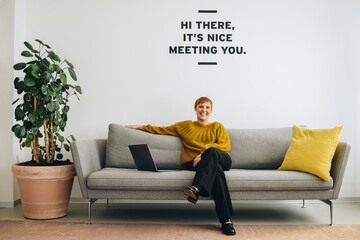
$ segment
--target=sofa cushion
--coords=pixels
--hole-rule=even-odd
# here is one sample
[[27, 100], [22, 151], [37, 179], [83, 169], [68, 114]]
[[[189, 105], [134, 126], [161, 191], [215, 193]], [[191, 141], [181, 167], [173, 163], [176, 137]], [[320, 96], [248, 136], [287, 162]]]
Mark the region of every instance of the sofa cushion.
[[[105, 168], [101, 170], [93, 173], [87, 178], [87, 184], [90, 189], [122, 190], [161, 191], [170, 191], [175, 190], [181, 191], [187, 186], [191, 185], [196, 172], [186, 170], [157, 172], [145, 171], [139, 171], [135, 169]], [[299, 190], [327, 190], [333, 188], [333, 183], [332, 179], [328, 182], [323, 181], [314, 175], [302, 172], [292, 171], [261, 170], [232, 169], [225, 172], [230, 191], [239, 191], [243, 190], [247, 191], [286, 190], [291, 190], [295, 191]]]
[[337, 146], [341, 131], [343, 127], [337, 127], [329, 129], [309, 129], [293, 125], [293, 131], [292, 142], [286, 154], [284, 161], [279, 169], [280, 170], [296, 170], [311, 173], [321, 178], [326, 181], [329, 181], [330, 175], [331, 163]]
[[292, 131], [292, 127], [285, 128], [255, 129], [227, 129], [227, 131], [231, 141], [231, 149], [230, 153], [232, 160], [232, 168], [255, 169], [277, 169], [282, 163], [286, 153], [291, 143]]
[[157, 135], [138, 130], [130, 129], [118, 124], [110, 124], [109, 127], [108, 137], [106, 149], [106, 157], [105, 166], [108, 167], [131, 168], [136, 168], [136, 166], [131, 155], [128, 145], [141, 144], [148, 144], [151, 150], [152, 155], [156, 164], [159, 169], [181, 169], [180, 164], [182, 144], [181, 139], [173, 136]]
[[333, 180], [326, 182], [311, 174], [295, 171], [279, 171], [271, 169], [258, 170], [242, 169], [234, 169], [226, 172], [226, 176], [229, 187], [229, 190], [234, 191], [246, 190], [249, 191], [280, 191], [323, 190], [327, 190], [333, 188]]

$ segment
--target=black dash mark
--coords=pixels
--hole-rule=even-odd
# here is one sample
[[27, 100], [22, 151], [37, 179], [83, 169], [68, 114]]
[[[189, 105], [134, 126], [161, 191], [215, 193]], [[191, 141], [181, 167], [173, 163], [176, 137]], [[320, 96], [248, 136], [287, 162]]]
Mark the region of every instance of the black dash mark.
[[198, 65], [217, 65], [217, 62], [198, 62]]
[[217, 10], [198, 10], [198, 13], [217, 13]]

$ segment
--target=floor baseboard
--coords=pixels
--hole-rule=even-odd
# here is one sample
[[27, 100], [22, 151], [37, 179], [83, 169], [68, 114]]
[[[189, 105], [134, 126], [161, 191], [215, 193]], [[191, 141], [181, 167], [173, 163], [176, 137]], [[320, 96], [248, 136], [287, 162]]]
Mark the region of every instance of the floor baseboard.
[[11, 202], [13, 201], [9, 202], [11, 201], [7, 202], [0, 202], [0, 208], [12, 208], [21, 203], [21, 199], [18, 199], [18, 200]]

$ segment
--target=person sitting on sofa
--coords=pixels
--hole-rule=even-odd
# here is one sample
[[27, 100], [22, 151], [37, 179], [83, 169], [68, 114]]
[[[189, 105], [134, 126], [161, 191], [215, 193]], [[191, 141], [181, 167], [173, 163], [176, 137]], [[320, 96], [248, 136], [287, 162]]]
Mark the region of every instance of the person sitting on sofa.
[[231, 218], [233, 214], [232, 204], [224, 172], [230, 170], [232, 161], [229, 152], [231, 147], [229, 137], [225, 129], [221, 123], [217, 122], [210, 123], [209, 118], [212, 112], [213, 103], [208, 97], [201, 97], [196, 100], [194, 108], [197, 116], [197, 121], [191, 121], [191, 120], [179, 122], [167, 127], [159, 127], [148, 125], [126, 125], [127, 128], [142, 130], [155, 134], [170, 135], [181, 137], [183, 146], [181, 156], [181, 164], [182, 168], [187, 170], [196, 171], [192, 186], [187, 186], [184, 192], [188, 197], [188, 201], [192, 203], [196, 203], [200, 195], [206, 197], [211, 194], [215, 202], [217, 215], [222, 226], [222, 232], [227, 235], [235, 235], [236, 233]]

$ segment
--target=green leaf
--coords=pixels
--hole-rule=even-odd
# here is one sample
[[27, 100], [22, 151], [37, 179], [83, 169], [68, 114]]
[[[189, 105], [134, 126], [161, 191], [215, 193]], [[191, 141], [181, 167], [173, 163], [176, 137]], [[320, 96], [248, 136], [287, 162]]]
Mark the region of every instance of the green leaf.
[[42, 45], [44, 45], [44, 44], [41, 40], [37, 39], [34, 40]]
[[48, 89], [47, 85], [42, 85], [41, 90], [44, 95], [47, 95], [48, 93]]
[[46, 72], [42, 74], [42, 78], [46, 81], [49, 81], [52, 77], [52, 75], [48, 72]]
[[20, 81], [19, 77], [16, 77], [14, 80], [14, 86], [16, 86], [16, 84]]
[[25, 41], [24, 44], [29, 50], [33, 50], [33, 48], [31, 44]]
[[51, 66], [50, 65], [50, 62], [45, 58], [40, 61], [47, 67]]
[[61, 119], [61, 115], [59, 111], [58, 110], [55, 112], [55, 116], [54, 120], [57, 120], [59, 123]]
[[25, 86], [30, 87], [31, 87], [35, 86], [35, 82], [34, 79], [29, 78], [25, 78], [24, 81]]
[[66, 85], [67, 83], [67, 81], [66, 74], [62, 72], [60, 73], [60, 77], [62, 84]]
[[37, 72], [31, 71], [32, 76], [33, 76], [38, 79], [40, 79], [40, 77]]
[[17, 93], [20, 94], [24, 91], [25, 86], [23, 82], [20, 84], [19, 85], [16, 89], [17, 89]]
[[38, 113], [40, 117], [45, 117], [46, 113], [46, 108], [40, 105], [37, 107], [37, 113]]
[[58, 102], [54, 101], [52, 103], [53, 107], [56, 111], [60, 109], [60, 106]]
[[47, 110], [49, 110], [51, 112], [55, 111], [54, 110], [54, 106], [50, 103], [49, 102], [46, 106]]
[[37, 136], [40, 138], [42, 138], [43, 137], [42, 133], [39, 132]]
[[32, 122], [25, 120], [24, 121], [23, 127], [24, 126], [26, 130], [31, 130], [32, 126], [33, 126]]
[[35, 127], [34, 126], [31, 130], [33, 135], [38, 135], [39, 133], [39, 129]]
[[29, 148], [30, 146], [31, 148], [31, 141], [26, 140], [24, 143], [24, 146]]
[[24, 112], [31, 112], [33, 108], [32, 104], [32, 100], [31, 103], [27, 102], [29, 103], [25, 103], [24, 102], [23, 107]]
[[34, 112], [30, 113], [28, 116], [30, 121], [33, 123], [37, 122], [39, 120], [39, 116], [38, 113]]
[[[35, 123], [35, 127], [40, 128], [43, 126], [43, 121], [44, 120], [40, 119]], [[39, 131], [38, 135], [40, 138], [41, 133]]]
[[39, 89], [34, 87], [34, 88], [31, 89], [31, 92], [32, 96], [37, 96], [40, 92], [40, 90]]
[[[30, 64], [34, 65], [37, 64], [39, 62], [35, 60], [34, 61], [30, 61], [26, 63], [29, 64], [30, 66]], [[36, 65], [36, 66], [37, 66], [38, 65]]]
[[73, 69], [74, 68], [73, 64], [72, 64], [67, 60], [65, 58], [64, 62], [65, 61], [69, 67]]
[[60, 125], [60, 123], [61, 119], [55, 118], [53, 121], [53, 122], [56, 127]]
[[56, 71], [57, 67], [57, 65], [55, 64], [51, 64], [49, 67], [49, 71], [52, 73]]
[[19, 81], [17, 84], [16, 82], [15, 89], [17, 89], [17, 93], [20, 94], [24, 91], [25, 86], [23, 81]]
[[72, 141], [76, 141], [75, 137], [72, 135], [70, 135], [70, 136], [72, 140]]
[[64, 100], [62, 96], [62, 95], [57, 93], [55, 96], [55, 97], [60, 104], [64, 104]]
[[68, 68], [69, 73], [71, 77], [74, 81], [77, 81], [77, 77], [75, 72], [72, 68]]
[[25, 112], [19, 107], [18, 106], [15, 110], [15, 116], [16, 120], [20, 120], [24, 118], [25, 116]]
[[17, 133], [21, 127], [19, 124], [17, 124], [13, 126], [12, 129], [12, 130], [15, 134], [16, 136], [17, 134]]
[[62, 61], [61, 60], [58, 55], [56, 55], [53, 51], [49, 51], [51, 52], [48, 52], [48, 57], [53, 60], [58, 62]]
[[50, 88], [48, 88], [48, 94], [53, 97], [57, 96], [56, 95], [56, 92]]
[[64, 148], [66, 151], [70, 151], [70, 146], [68, 144], [64, 144]]
[[63, 136], [59, 135], [58, 138], [60, 142], [64, 142], [64, 140], [65, 140]]
[[16, 78], [14, 82], [14, 86], [17, 90], [19, 86], [19, 85], [24, 83], [22, 82], [24, 81], [22, 81], [18, 78]]
[[62, 71], [61, 67], [55, 64], [55, 71], [58, 73], [62, 72]]
[[60, 91], [61, 89], [61, 85], [59, 83], [55, 82], [51, 82], [50, 87], [55, 91]]
[[26, 139], [26, 140], [30, 142], [33, 141], [34, 137], [34, 135], [32, 134], [27, 134]]
[[31, 93], [27, 92], [28, 93], [24, 94], [23, 99], [25, 103], [32, 103], [33, 102], [32, 98]]
[[31, 64], [32, 70], [33, 72], [38, 73], [40, 69], [38, 65], [36, 64]]
[[26, 135], [26, 130], [24, 126], [19, 126], [15, 128], [15, 136], [18, 138], [24, 138]]
[[21, 54], [21, 56], [28, 57], [33, 57], [33, 53], [32, 55], [29, 51], [23, 51]]
[[80, 86], [75, 86], [75, 90], [79, 93], [82, 94], [82, 90]]
[[11, 128], [12, 132], [15, 132], [15, 130], [18, 126], [19, 127], [21, 126], [18, 124], [16, 124]]
[[66, 105], [63, 109], [63, 110], [65, 113], [69, 112], [70, 108], [70, 107]]
[[38, 79], [40, 79], [40, 76], [38, 75], [39, 71], [40, 70], [38, 65], [34, 64], [29, 65], [31, 66], [31, 70], [30, 68], [31, 72], [32, 76], [33, 76]]
[[14, 70], [21, 70], [25, 68], [26, 67], [26, 63], [18, 63], [13, 66]]

